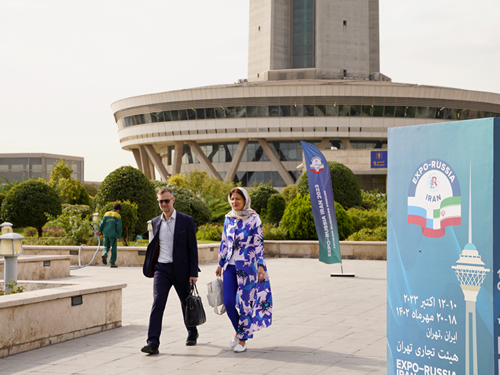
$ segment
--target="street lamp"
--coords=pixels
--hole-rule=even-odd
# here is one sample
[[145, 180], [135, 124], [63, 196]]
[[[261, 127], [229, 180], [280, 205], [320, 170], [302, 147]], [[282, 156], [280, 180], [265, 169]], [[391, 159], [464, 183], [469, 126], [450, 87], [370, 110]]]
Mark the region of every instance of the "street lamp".
[[22, 240], [24, 236], [13, 232], [12, 225], [11, 223], [6, 222], [0, 225], [2, 235], [0, 235], [0, 256], [4, 256], [4, 284], [5, 294], [9, 293], [11, 289], [8, 286], [10, 279], [17, 283], [17, 257], [23, 254]]

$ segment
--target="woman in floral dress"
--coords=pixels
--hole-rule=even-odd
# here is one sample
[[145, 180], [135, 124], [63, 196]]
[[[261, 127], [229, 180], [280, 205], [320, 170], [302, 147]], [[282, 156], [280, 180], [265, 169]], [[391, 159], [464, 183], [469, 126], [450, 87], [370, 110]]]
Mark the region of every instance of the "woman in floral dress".
[[236, 332], [230, 343], [236, 353], [242, 352], [247, 349], [246, 340], [254, 337], [253, 333], [272, 324], [272, 298], [268, 273], [264, 257], [264, 241], [261, 221], [258, 214], [250, 208], [250, 197], [245, 189], [239, 187], [231, 190], [228, 197], [232, 210], [226, 215], [219, 255], [219, 264], [216, 271], [217, 276], [223, 275], [223, 286], [224, 302], [228, 316]]

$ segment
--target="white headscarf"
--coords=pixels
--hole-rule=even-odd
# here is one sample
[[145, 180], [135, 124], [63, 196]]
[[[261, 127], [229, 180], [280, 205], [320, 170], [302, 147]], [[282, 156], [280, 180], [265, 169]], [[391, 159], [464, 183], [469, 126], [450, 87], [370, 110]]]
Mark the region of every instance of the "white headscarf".
[[[238, 211], [234, 210], [234, 208], [227, 214], [224, 216], [229, 217], [233, 217], [239, 220], [244, 220], [255, 214], [257, 215], [256, 211], [250, 208], [251, 199], [248, 193], [244, 188], [238, 187], [236, 188], [241, 191], [245, 199], [245, 203], [243, 209], [244, 210]], [[232, 208], [231, 201], [231, 194], [229, 194], [228, 197], [228, 201]]]

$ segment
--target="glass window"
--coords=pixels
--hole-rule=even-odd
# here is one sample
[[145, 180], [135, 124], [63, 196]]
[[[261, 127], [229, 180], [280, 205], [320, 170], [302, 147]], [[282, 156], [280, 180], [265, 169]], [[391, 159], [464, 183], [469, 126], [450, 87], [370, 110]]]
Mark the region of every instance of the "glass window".
[[184, 121], [188, 119], [187, 115], [187, 111], [184, 109], [178, 111], [179, 115], [179, 119], [180, 121]]
[[415, 107], [415, 117], [418, 118], [426, 118], [427, 107]]
[[269, 106], [269, 117], [280, 117], [280, 107], [278, 106]]
[[334, 117], [338, 116], [338, 106], [336, 105], [327, 105], [327, 116], [334, 116]]
[[225, 108], [226, 112], [226, 118], [235, 118], [236, 116], [235, 111], [235, 107], [227, 107]]
[[247, 106], [246, 109], [247, 117], [258, 117], [258, 107], [254, 106]]
[[384, 117], [394, 117], [395, 113], [395, 106], [385, 106], [384, 115]]
[[246, 116], [246, 107], [242, 106], [236, 107], [235, 106], [236, 117], [239, 118], [245, 118]]
[[177, 110], [173, 110], [169, 112], [171, 112], [172, 121], [179, 121], [179, 112]]
[[196, 118], [199, 119], [205, 119], [205, 109], [203, 108], [199, 108], [197, 109], [196, 110]]
[[361, 114], [361, 106], [359, 105], [351, 105], [350, 108], [350, 116], [353, 117], [359, 117]]
[[405, 116], [405, 110], [406, 108], [401, 106], [397, 106], [395, 110], [395, 117], [402, 118], [406, 117]]
[[152, 113], [150, 114], [151, 120], [151, 122], [154, 123], [158, 122], [157, 113], [155, 112], [156, 113]]
[[311, 0], [293, 0], [293, 8], [292, 41], [292, 68], [310, 68], [314, 67], [313, 59], [314, 53], [314, 2]]
[[362, 107], [361, 116], [366, 117], [372, 117], [373, 115], [373, 106], [367, 105], [363, 105]]
[[410, 118], [415, 118], [416, 116], [416, 107], [406, 107], [405, 116], [405, 117]]
[[215, 116], [215, 109], [213, 108], [206, 108], [205, 110], [206, 114], [206, 118], [209, 119], [213, 119], [217, 118]]
[[426, 118], [429, 118], [434, 119], [436, 116], [436, 112], [437, 108], [431, 107], [427, 107], [426, 110]]
[[187, 109], [187, 118], [190, 120], [196, 120], [196, 111], [193, 109]]
[[350, 110], [350, 106], [348, 105], [339, 105], [339, 116], [347, 116], [348, 118]]
[[141, 116], [145, 117], [144, 118], [144, 122], [145, 124], [150, 123], [152, 122], [151, 118], [151, 114], [145, 114]]
[[42, 159], [40, 158], [30, 158], [30, 169], [33, 171], [42, 171]]
[[298, 104], [291, 106], [292, 110], [292, 116], [298, 117], [302, 117], [303, 115], [303, 106], [299, 104]]
[[258, 109], [258, 117], [269, 117], [269, 111], [268, 106], [259, 106]]
[[216, 106], [215, 111], [216, 118], [220, 119], [225, 118], [225, 111], [224, 107], [217, 107]]
[[280, 113], [281, 117], [290, 117], [291, 115], [291, 107], [288, 105], [284, 105], [280, 106]]
[[383, 117], [384, 113], [384, 106], [373, 106], [373, 116], [376, 117]]
[[157, 122], [164, 122], [165, 120], [164, 112], [158, 112], [156, 113], [157, 117]]
[[321, 117], [326, 115], [326, 106], [324, 105], [315, 105], [314, 108], [314, 116]]
[[314, 105], [303, 105], [303, 116], [306, 117], [310, 117], [314, 116]]
[[135, 116], [135, 121], [136, 125], [144, 124], [144, 116], [142, 115], [135, 115], [134, 118]]

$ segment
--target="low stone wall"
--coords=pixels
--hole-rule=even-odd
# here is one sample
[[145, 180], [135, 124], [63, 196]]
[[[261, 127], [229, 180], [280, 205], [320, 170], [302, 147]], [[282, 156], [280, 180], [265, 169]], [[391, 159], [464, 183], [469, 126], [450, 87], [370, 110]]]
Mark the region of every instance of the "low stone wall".
[[[276, 241], [266, 240], [265, 245], [266, 257], [318, 258], [319, 248], [318, 241]], [[340, 246], [342, 257], [346, 259], [363, 259], [386, 260], [386, 242], [341, 241]], [[78, 246], [69, 246], [65, 247], [51, 246], [24, 246], [24, 252], [25, 256], [32, 255], [65, 255], [70, 257], [71, 265], [78, 265]], [[144, 262], [146, 247], [118, 247], [117, 266], [142, 266]], [[198, 245], [199, 263], [216, 263], [218, 259], [219, 243]], [[88, 264], [92, 259], [96, 251], [97, 247], [82, 247], [81, 254], [81, 261], [82, 265]], [[101, 256], [101, 250], [95, 258], [92, 265], [102, 265]]]
[[[126, 284], [117, 284], [105, 285], [96, 283], [83, 285], [59, 284], [55, 288], [37, 289], [37, 286], [30, 285], [28, 289], [33, 291], [10, 295], [0, 296], [0, 357], [2, 357], [56, 343], [118, 327], [122, 325], [122, 288], [126, 287]], [[21, 279], [19, 285], [27, 285]]]
[[[66, 277], [70, 276], [70, 255], [43, 255], [41, 256], [22, 256], [18, 257], [17, 271], [17, 278], [23, 280], [43, 280]], [[0, 279], [4, 280], [4, 260], [0, 258]]]

